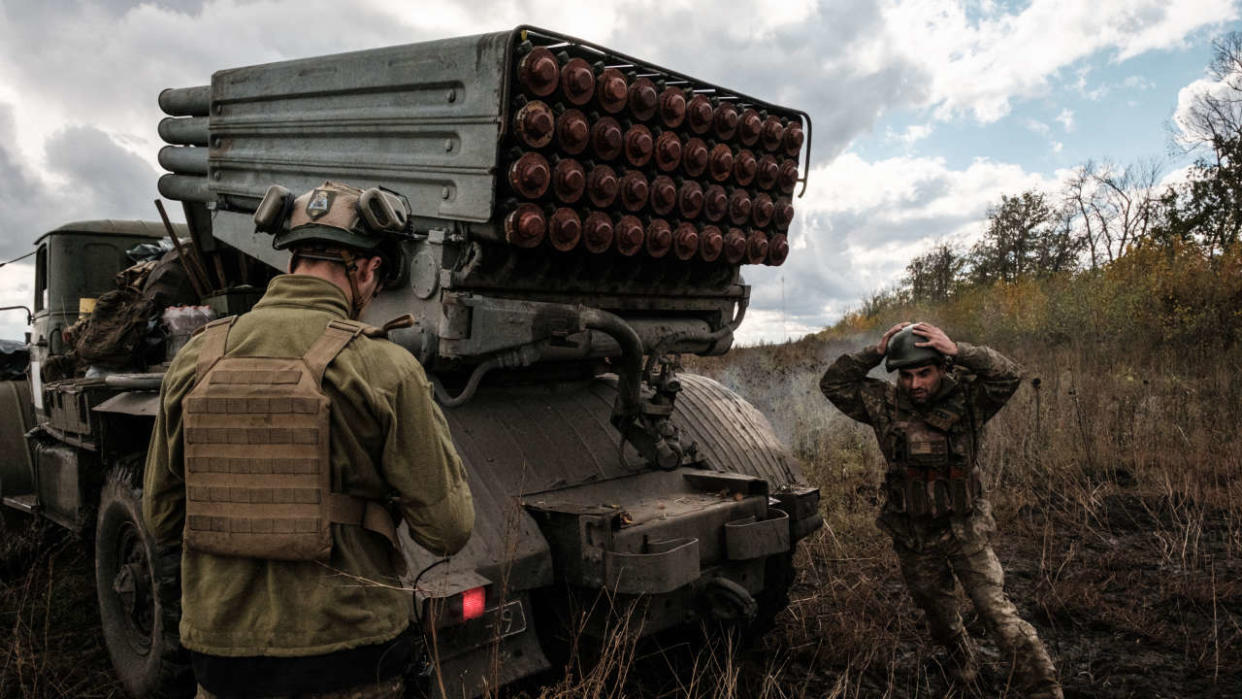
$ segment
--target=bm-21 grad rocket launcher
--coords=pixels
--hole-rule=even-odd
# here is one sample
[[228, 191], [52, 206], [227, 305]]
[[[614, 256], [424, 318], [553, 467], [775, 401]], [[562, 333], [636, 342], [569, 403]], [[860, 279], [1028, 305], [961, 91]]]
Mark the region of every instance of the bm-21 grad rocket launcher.
[[[804, 185], [811, 126], [809, 116], [578, 39], [529, 26], [516, 30], [218, 71], [207, 86], [165, 90], [158, 99], [163, 110], [160, 194], [183, 203], [192, 238], [229, 281], [261, 260], [269, 276], [288, 262], [250, 218], [266, 189], [275, 183], [301, 193], [327, 180], [388, 188], [408, 198], [413, 220], [403, 244], [401, 281], [371, 304], [366, 319], [373, 323], [412, 313], [415, 323], [388, 335], [424, 363], [470, 476], [478, 517], [472, 541], [443, 565], [401, 533], [420, 625], [429, 632], [447, 695], [474, 694], [563, 662], [574, 604], [594, 610], [580, 626], [588, 637], [602, 638], [615, 614], [637, 600], [643, 636], [708, 619], [752, 628], [767, 623], [786, 604], [795, 544], [820, 526], [818, 499], [762, 414], [712, 379], [677, 371], [676, 354], [724, 354], [746, 311], [749, 290], [739, 273], [744, 265], [781, 265], [787, 256], [795, 190]], [[226, 310], [245, 310], [241, 286], [220, 292]]]

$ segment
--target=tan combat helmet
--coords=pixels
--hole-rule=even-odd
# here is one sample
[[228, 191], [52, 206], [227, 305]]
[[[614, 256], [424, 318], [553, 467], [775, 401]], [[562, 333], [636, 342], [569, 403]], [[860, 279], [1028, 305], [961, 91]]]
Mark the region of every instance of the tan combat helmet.
[[254, 215], [256, 231], [274, 234], [273, 247], [278, 250], [295, 247], [295, 257], [336, 262], [344, 266], [354, 296], [352, 317], [356, 317], [365, 303], [359, 296], [354, 274], [357, 258], [378, 255], [384, 260], [381, 269], [383, 285], [391, 285], [401, 269], [399, 248], [395, 244], [397, 238], [406, 232], [410, 211], [408, 201], [393, 192], [376, 187], [365, 190], [345, 184], [326, 181], [319, 186], [295, 198], [284, 186], [271, 185]]

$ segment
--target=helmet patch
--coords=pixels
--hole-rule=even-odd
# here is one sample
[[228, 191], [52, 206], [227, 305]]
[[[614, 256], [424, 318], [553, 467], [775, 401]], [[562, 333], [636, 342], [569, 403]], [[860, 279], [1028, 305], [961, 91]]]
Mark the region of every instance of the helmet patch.
[[312, 220], [316, 220], [328, 213], [331, 209], [333, 200], [337, 192], [326, 189], [315, 189], [305, 210], [308, 217]]

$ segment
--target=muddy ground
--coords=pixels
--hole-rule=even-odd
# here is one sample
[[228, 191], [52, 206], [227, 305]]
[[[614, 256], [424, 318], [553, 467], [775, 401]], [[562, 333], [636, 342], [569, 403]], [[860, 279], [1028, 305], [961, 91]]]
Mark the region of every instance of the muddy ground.
[[[1061, 510], [1028, 506], [1012, 515], [996, 546], [1008, 573], [1007, 587], [1023, 613], [1045, 640], [1061, 672], [1067, 697], [1242, 697], [1242, 627], [1242, 562], [1226, 553], [1237, 546], [1227, 512], [1207, 512], [1194, 534], [1198, 541], [1184, 540], [1186, 503], [1122, 491], [1102, 495], [1095, 517], [1072, 534], [1062, 534]], [[791, 591], [792, 602], [774, 630], [730, 660], [725, 650], [695, 654], [675, 645], [665, 654], [644, 647], [614, 696], [865, 697], [939, 697], [952, 692], [897, 577], [894, 559], [864, 530], [856, 533], [823, 531], [800, 552], [801, 573]], [[112, 674], [95, 610], [92, 562], [82, 543], [51, 529], [23, 526], [20, 519], [0, 544], [0, 622], [5, 630], [0, 649], [0, 697], [124, 697]], [[978, 696], [1017, 696], [1006, 688], [1006, 666], [984, 640], [988, 666]], [[559, 690], [545, 690], [547, 696], [573, 696], [573, 682], [562, 682]], [[849, 558], [833, 555], [842, 550], [870, 550], [875, 555]], [[964, 606], [971, 631], [982, 637], [985, 632]], [[872, 497], [864, 487], [856, 494], [860, 510]], [[1182, 566], [1179, 555], [1193, 551], [1198, 563]], [[538, 687], [525, 686], [523, 694], [540, 694]], [[832, 541], [848, 533], [854, 541]]]

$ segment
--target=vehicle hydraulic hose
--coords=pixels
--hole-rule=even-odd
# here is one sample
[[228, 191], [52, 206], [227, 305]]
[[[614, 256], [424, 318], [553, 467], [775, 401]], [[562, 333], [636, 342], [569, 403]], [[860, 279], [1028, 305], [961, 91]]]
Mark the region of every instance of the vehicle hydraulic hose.
[[710, 333], [697, 333], [690, 331], [684, 331], [673, 333], [662, 338], [653, 348], [649, 355], [641, 375], [649, 380], [656, 362], [666, 352], [668, 348], [679, 342], [688, 340], [696, 342], [715, 342], [733, 332], [739, 327], [745, 316], [748, 307], [749, 297], [740, 298], [735, 318], [717, 330]]
[[498, 359], [492, 358], [476, 366], [472, 372], [463, 390], [456, 396], [451, 396], [436, 376], [432, 375], [432, 382], [437, 400], [443, 407], [450, 408], [457, 407], [464, 404], [472, 398], [476, 391], [482, 378], [500, 363]]
[[610, 336], [618, 343], [622, 352], [622, 361], [618, 371], [619, 413], [626, 416], [636, 416], [640, 413], [643, 343], [635, 330], [622, 319], [614, 314], [594, 308], [580, 307], [578, 313], [582, 328], [597, 330]]

